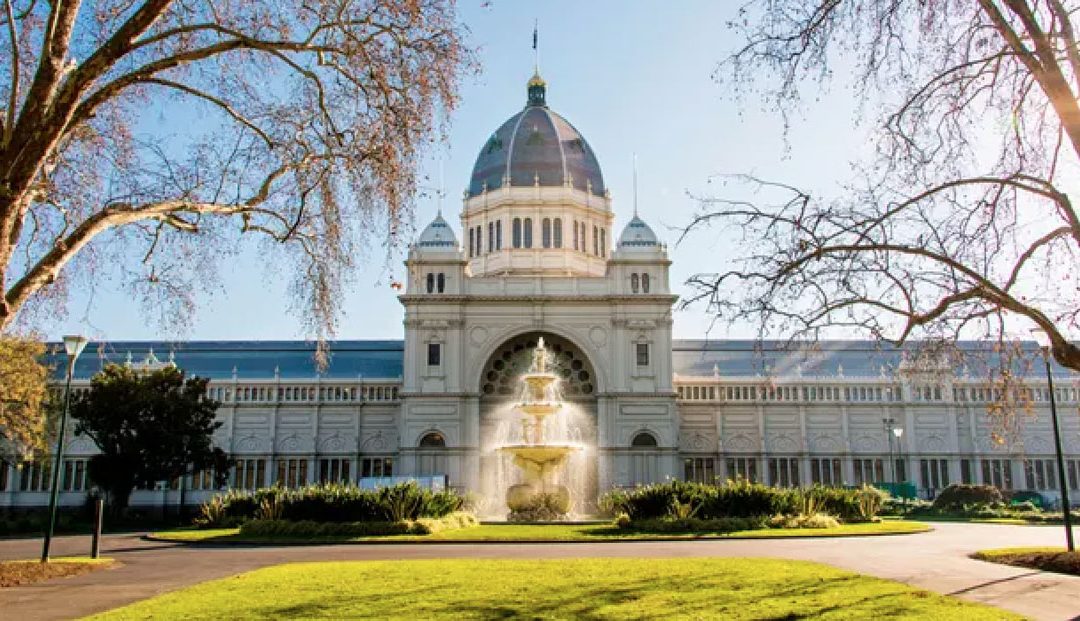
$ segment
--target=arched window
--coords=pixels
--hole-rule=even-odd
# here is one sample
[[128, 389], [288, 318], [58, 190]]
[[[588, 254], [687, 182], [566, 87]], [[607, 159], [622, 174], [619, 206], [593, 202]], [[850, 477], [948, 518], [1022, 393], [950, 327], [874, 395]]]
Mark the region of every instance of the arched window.
[[600, 233], [599, 256], [606, 257], [606, 229], [600, 228]]
[[643, 293], [650, 293], [650, 277], [648, 273], [643, 273], [641, 276], [641, 284]]
[[653, 448], [658, 446], [658, 444], [655, 436], [647, 432], [640, 432], [634, 436], [631, 442], [631, 446], [637, 448]]
[[495, 234], [493, 222], [488, 222], [488, 240], [487, 238], [488, 245], [488, 252], [492, 252], [494, 249]]
[[433, 293], [435, 285], [434, 277], [434, 273], [428, 273], [426, 277], [426, 289], [427, 293]]
[[578, 223], [575, 219], [572, 224], [573, 228], [573, 248], [575, 251], [579, 250], [579, 234]]
[[476, 233], [476, 254], [479, 255], [482, 253], [483, 247], [482, 236], [482, 226], [479, 225], [475, 227]]
[[562, 222], [560, 218], [555, 218], [553, 221], [553, 244], [555, 248], [562, 248]]
[[551, 222], [550, 218], [542, 218], [542, 248], [551, 248]]
[[638, 293], [639, 289], [639, 275], [636, 273], [632, 273], [630, 279], [631, 285], [631, 289], [633, 293]]
[[512, 244], [513, 248], [522, 248], [521, 218], [514, 218], [512, 224]]
[[580, 226], [580, 238], [581, 242], [580, 251], [583, 252], [587, 252], [587, 227], [586, 223], [582, 222]]
[[593, 255], [600, 255], [599, 242], [599, 228], [594, 225], [593, 228]]
[[523, 225], [524, 230], [523, 233], [523, 242], [525, 248], [532, 248], [533, 237], [532, 222], [531, 218], [524, 218]]
[[475, 252], [474, 238], [475, 236], [474, 230], [470, 226], [469, 233], [468, 231], [469, 237], [468, 254], [470, 258], [474, 256]]
[[[419, 442], [419, 448], [445, 448], [446, 444], [444, 436], [438, 432], [430, 432], [422, 436]], [[655, 439], [653, 445], [655, 447]]]
[[495, 249], [497, 250], [501, 250], [502, 244], [502, 234], [501, 219], [495, 223], [496, 240]]
[[439, 273], [437, 276], [437, 293], [443, 293], [445, 289], [445, 277], [444, 273]]

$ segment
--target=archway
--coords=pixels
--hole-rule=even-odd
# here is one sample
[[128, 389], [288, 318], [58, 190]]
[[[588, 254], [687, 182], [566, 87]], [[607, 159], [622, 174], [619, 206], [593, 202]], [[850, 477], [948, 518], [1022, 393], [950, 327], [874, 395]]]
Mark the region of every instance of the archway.
[[548, 423], [555, 426], [554, 433], [563, 440], [584, 447], [567, 462], [565, 473], [576, 489], [574, 513], [594, 514], [598, 488], [597, 439], [597, 376], [591, 361], [572, 341], [556, 334], [536, 331], [511, 337], [495, 348], [485, 363], [479, 379], [481, 452], [480, 463], [481, 492], [487, 501], [485, 512], [493, 516], [505, 515], [504, 495], [516, 472], [497, 448], [520, 441], [520, 416], [515, 413], [512, 404], [520, 400], [522, 387], [518, 378], [529, 370], [539, 339], [543, 337], [548, 354], [548, 370], [559, 376], [558, 389], [565, 405], [563, 412]]

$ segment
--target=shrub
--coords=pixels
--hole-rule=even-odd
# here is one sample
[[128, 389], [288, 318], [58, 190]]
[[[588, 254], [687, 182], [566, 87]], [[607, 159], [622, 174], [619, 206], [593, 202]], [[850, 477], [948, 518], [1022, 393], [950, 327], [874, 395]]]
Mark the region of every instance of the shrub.
[[933, 503], [933, 509], [940, 512], [945, 511], [963, 511], [966, 507], [985, 506], [993, 508], [995, 504], [1003, 506], [1004, 499], [1001, 493], [996, 487], [989, 485], [959, 484], [952, 484], [942, 490]]
[[727, 517], [715, 519], [686, 518], [682, 519], [670, 518], [652, 518], [615, 523], [621, 529], [641, 532], [664, 533], [726, 533], [747, 530], [757, 530], [766, 527], [766, 517]]
[[426, 535], [451, 530], [476, 526], [478, 522], [471, 513], [451, 513], [441, 518], [422, 518], [415, 520], [360, 522], [320, 522], [308, 520], [296, 521], [276, 519], [256, 519], [245, 522], [240, 528], [240, 535], [254, 537], [307, 538], [332, 537], [353, 537], [407, 535]]
[[508, 521], [513, 522], [537, 522], [556, 521], [566, 518], [564, 498], [556, 494], [544, 493], [536, 493], [514, 511], [509, 514]]
[[787, 529], [792, 529], [811, 528], [815, 529], [836, 528], [840, 526], [839, 521], [834, 517], [826, 514], [818, 513], [813, 513], [809, 514], [789, 515], [778, 515], [774, 516], [767, 521], [768, 528]]
[[216, 496], [202, 507], [195, 524], [205, 528], [227, 526], [253, 519], [324, 522], [393, 522], [423, 518], [441, 518], [462, 508], [465, 500], [453, 490], [433, 491], [422, 488], [413, 482], [372, 490], [364, 490], [353, 485], [332, 483], [307, 486], [296, 490], [277, 487], [260, 489], [253, 492], [234, 490]]

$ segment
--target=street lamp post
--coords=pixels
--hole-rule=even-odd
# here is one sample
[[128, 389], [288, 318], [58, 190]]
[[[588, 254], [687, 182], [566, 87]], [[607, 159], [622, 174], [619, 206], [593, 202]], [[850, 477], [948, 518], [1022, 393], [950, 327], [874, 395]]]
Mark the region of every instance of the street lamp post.
[[1067, 481], [1060, 435], [1060, 429], [1056, 407], [1056, 399], [1050, 362], [1051, 344], [1048, 333], [1039, 328], [1031, 330], [1042, 351], [1044, 360], [1050, 397], [1051, 415], [1058, 475], [1066, 537], [1067, 551], [1075, 552]]
[[896, 460], [894, 459], [893, 440], [897, 428], [895, 426], [895, 419], [891, 418], [883, 418], [883, 424], [885, 429], [887, 440], [889, 456], [890, 469], [892, 481], [894, 485], [898, 483], [896, 464]]
[[[902, 443], [901, 441], [904, 430], [902, 427], [893, 427], [892, 432], [896, 440], [896, 455], [895, 462], [902, 463], [904, 459]], [[894, 467], [896, 474], [897, 483], [901, 482], [899, 468], [895, 468], [895, 464], [894, 462]], [[906, 467], [903, 474], [906, 474]]]
[[71, 384], [75, 362], [85, 347], [88, 341], [85, 337], [76, 335], [63, 336], [64, 345], [67, 356], [67, 370], [65, 387], [64, 402], [59, 429], [56, 442], [56, 450], [54, 456], [53, 473], [51, 484], [49, 515], [48, 523], [43, 544], [41, 559], [42, 563], [48, 562], [51, 542], [54, 532], [58, 509], [58, 502], [60, 478], [62, 466], [64, 442], [70, 399]]

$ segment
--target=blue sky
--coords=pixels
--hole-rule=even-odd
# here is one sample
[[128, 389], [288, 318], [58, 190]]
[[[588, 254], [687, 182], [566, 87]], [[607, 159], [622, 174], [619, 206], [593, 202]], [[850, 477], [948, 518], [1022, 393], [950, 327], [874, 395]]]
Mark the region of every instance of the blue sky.
[[[632, 153], [638, 154], [640, 212], [665, 241], [672, 242], [697, 208], [691, 194], [722, 194], [724, 190], [709, 178], [726, 173], [749, 173], [818, 190], [832, 190], [851, 175], [848, 162], [859, 154], [863, 133], [852, 128], [855, 112], [850, 94], [839, 86], [830, 93], [811, 92], [785, 143], [780, 118], [751, 97], [739, 102], [712, 76], [717, 65], [740, 41], [726, 26], [738, 4], [710, 1], [650, 2], [472, 1], [461, 2], [461, 14], [479, 51], [481, 74], [463, 83], [461, 105], [452, 118], [448, 144], [430, 156], [424, 170], [436, 184], [441, 160], [447, 193], [443, 210], [460, 237], [460, 198], [481, 145], [500, 124], [525, 104], [525, 84], [532, 72], [531, 38], [534, 19], [540, 22], [541, 72], [548, 83], [548, 104], [580, 130], [596, 152], [613, 197], [618, 232], [632, 214]], [[121, 288], [105, 285], [73, 299], [68, 317], [47, 328], [50, 338], [73, 330], [106, 340], [151, 339], [292, 339], [305, 337], [296, 316], [290, 313], [286, 285], [260, 255], [246, 254], [221, 276], [219, 292], [201, 296], [193, 325], [164, 327], [150, 320]], [[402, 310], [389, 283], [404, 272], [399, 260], [387, 265], [382, 248], [373, 248], [348, 293], [338, 338], [402, 338]], [[674, 293], [684, 293], [683, 282], [692, 272], [722, 270], [727, 259], [723, 234], [707, 232], [670, 248]], [[675, 313], [676, 338], [703, 338], [711, 320], [700, 309]], [[418, 231], [436, 214], [435, 198], [418, 201], [414, 224]], [[752, 326], [715, 326], [709, 336], [715, 338], [751, 336]]]

